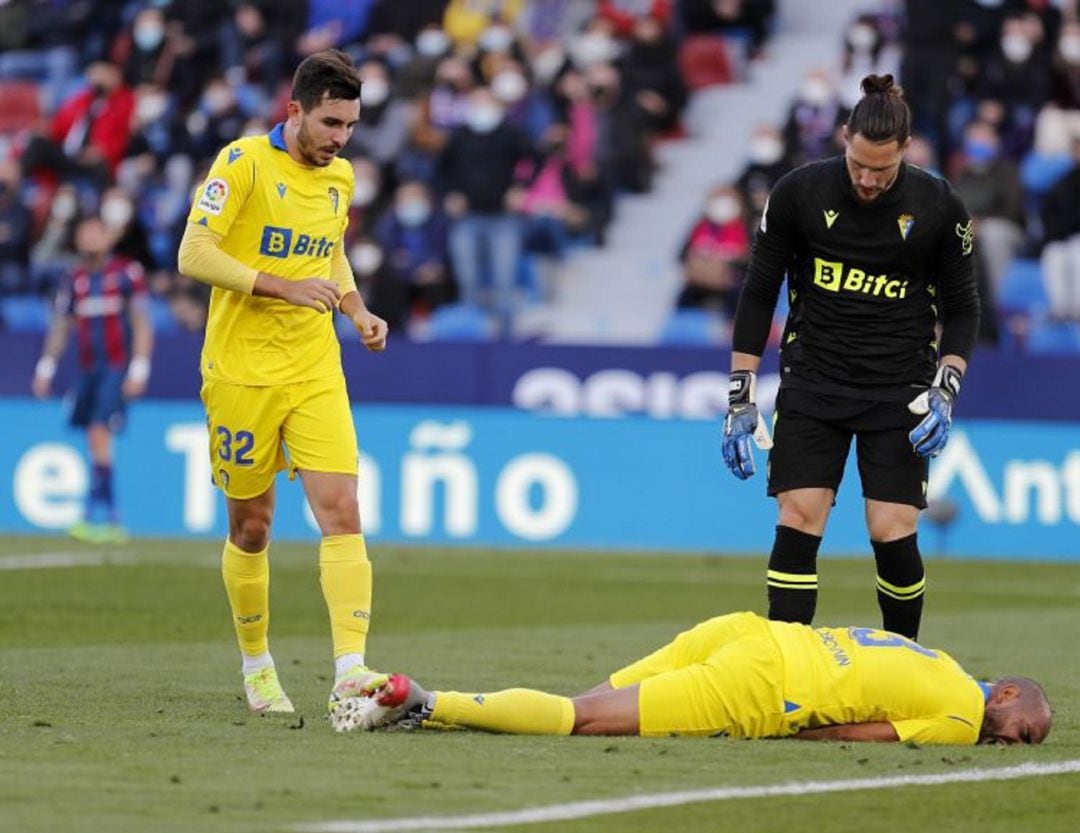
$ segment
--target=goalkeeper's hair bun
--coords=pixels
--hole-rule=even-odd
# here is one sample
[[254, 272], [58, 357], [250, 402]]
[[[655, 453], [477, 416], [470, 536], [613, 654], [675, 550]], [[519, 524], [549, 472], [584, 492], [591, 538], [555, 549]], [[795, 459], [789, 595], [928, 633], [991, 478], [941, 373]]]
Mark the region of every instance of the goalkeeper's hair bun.
[[862, 78], [861, 87], [864, 95], [854, 107], [847, 123], [849, 136], [860, 135], [874, 143], [882, 143], [895, 140], [902, 146], [910, 136], [911, 114], [900, 86], [896, 84], [891, 74], [879, 75], [872, 74]]
[[903, 96], [903, 91], [901, 87], [895, 83], [893, 75], [889, 74], [882, 75], [870, 74], [863, 78], [861, 82], [861, 90], [866, 95], [879, 94], [883, 93], [892, 95]]

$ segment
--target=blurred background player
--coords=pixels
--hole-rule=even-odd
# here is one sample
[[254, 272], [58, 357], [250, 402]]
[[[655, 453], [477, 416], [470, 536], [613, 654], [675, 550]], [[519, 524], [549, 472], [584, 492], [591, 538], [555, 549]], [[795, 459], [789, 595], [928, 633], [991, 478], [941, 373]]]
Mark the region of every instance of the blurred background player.
[[146, 310], [146, 289], [141, 264], [113, 253], [113, 237], [101, 218], [90, 215], [76, 225], [75, 242], [78, 262], [62, 283], [56, 298], [55, 314], [31, 383], [35, 396], [42, 399], [49, 397], [58, 362], [73, 330], [76, 338], [79, 370], [72, 392], [71, 425], [85, 430], [92, 474], [83, 519], [69, 531], [75, 538], [95, 542], [121, 542], [128, 538], [120, 519], [113, 483], [113, 436], [124, 428], [126, 401], [143, 395], [149, 378], [154, 329]]
[[292, 712], [294, 707], [280, 685], [268, 646], [269, 536], [274, 509], [276, 473], [289, 467], [291, 478], [298, 472], [322, 536], [319, 552], [321, 584], [330, 616], [336, 671], [333, 697], [381, 677], [366, 667], [364, 655], [371, 605], [371, 568], [361, 530], [357, 494], [358, 449], [332, 316], [335, 308], [351, 319], [369, 351], [382, 351], [386, 347], [387, 322], [369, 312], [359, 294], [342, 244], [354, 187], [353, 167], [339, 156], [359, 119], [361, 84], [355, 66], [346, 53], [330, 50], [308, 56], [296, 70], [286, 119], [267, 134], [237, 140], [223, 149], [196, 195], [178, 255], [181, 271], [214, 287], [201, 362], [214, 482], [226, 494], [230, 530], [223, 551], [222, 569], [241, 652], [246, 696], [252, 711]]

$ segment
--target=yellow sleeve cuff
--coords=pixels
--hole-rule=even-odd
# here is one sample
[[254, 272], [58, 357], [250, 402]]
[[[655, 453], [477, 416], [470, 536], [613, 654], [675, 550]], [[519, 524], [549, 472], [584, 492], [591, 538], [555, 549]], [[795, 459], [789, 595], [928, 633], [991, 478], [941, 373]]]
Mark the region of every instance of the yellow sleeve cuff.
[[259, 271], [245, 264], [220, 249], [221, 236], [206, 227], [195, 223], [187, 223], [178, 254], [178, 266], [181, 273], [204, 283], [224, 289], [251, 295]]
[[330, 268], [331, 277], [338, 285], [342, 300], [348, 293], [358, 291], [352, 268], [342, 248], [343, 238], [332, 252]]

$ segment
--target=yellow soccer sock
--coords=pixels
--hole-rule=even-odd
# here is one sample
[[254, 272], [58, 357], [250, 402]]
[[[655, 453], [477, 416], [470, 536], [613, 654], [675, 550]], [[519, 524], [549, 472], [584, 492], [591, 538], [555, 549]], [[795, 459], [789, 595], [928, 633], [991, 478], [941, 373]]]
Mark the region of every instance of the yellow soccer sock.
[[257, 656], [268, 652], [267, 638], [269, 622], [268, 598], [269, 594], [269, 569], [267, 548], [255, 553], [245, 552], [226, 539], [222, 557], [222, 573], [231, 609], [240, 650], [246, 656]]
[[348, 653], [363, 654], [369, 625], [372, 593], [372, 573], [363, 534], [348, 534], [323, 537], [320, 547], [320, 580], [330, 619], [334, 654], [336, 658]]
[[438, 691], [431, 719], [437, 722], [500, 733], [550, 735], [569, 735], [573, 730], [575, 715], [573, 703], [569, 698], [529, 689], [512, 689], [488, 694], [474, 694]]

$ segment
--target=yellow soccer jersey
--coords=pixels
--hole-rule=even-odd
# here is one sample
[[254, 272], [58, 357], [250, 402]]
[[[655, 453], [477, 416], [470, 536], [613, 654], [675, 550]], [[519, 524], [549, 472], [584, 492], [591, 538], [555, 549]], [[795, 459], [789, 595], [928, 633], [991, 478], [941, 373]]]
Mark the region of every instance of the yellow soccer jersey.
[[[331, 278], [331, 253], [341, 245], [354, 184], [352, 166], [340, 157], [324, 168], [305, 167], [288, 155], [282, 123], [266, 135], [239, 139], [222, 149], [197, 195], [187, 219], [222, 235], [221, 250], [254, 269], [286, 279]], [[328, 377], [341, 373], [340, 348], [333, 327], [332, 316], [272, 298], [258, 297], [213, 287], [201, 363], [205, 378], [252, 386], [277, 385]]]
[[870, 628], [811, 628], [796, 624], [773, 622], [768, 623], [784, 657], [786, 730], [790, 735], [802, 729], [828, 725], [871, 722], [891, 722], [902, 741], [961, 745], [977, 743], [985, 708], [985, 695], [982, 686], [969, 676], [953, 658], [941, 650], [926, 648], [897, 634]]

